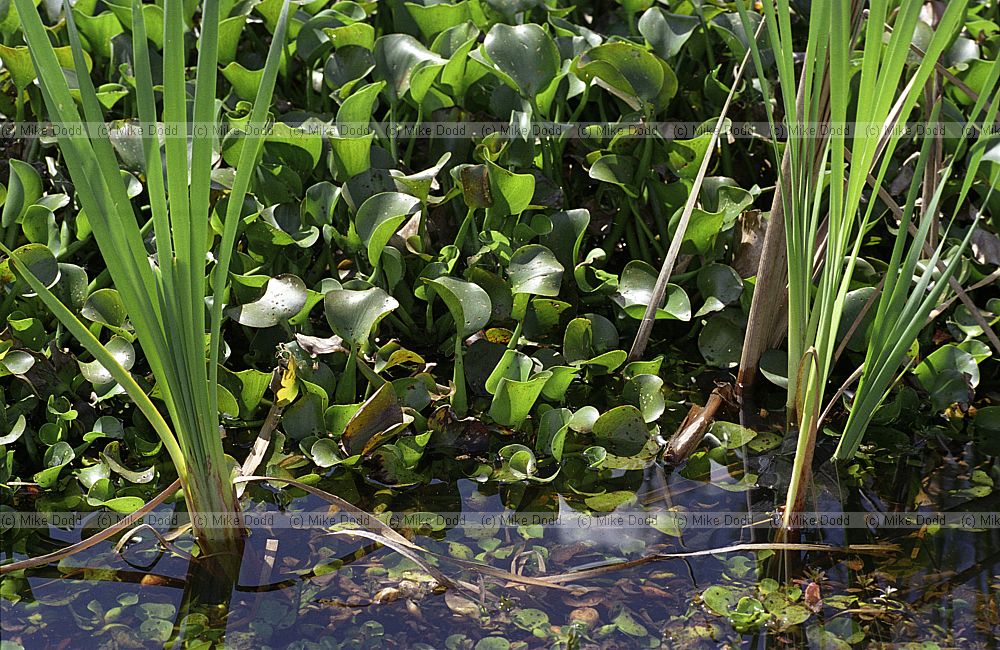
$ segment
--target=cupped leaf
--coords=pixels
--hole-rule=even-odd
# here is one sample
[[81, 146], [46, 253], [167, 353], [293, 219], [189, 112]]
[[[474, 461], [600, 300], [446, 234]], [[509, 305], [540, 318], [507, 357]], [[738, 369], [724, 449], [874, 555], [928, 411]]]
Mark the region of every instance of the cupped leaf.
[[119, 328], [124, 325], [127, 315], [124, 304], [118, 292], [114, 289], [107, 288], [96, 291], [88, 296], [80, 314], [89, 320]]
[[699, 317], [722, 309], [726, 306], [734, 303], [739, 300], [743, 289], [743, 283], [738, 273], [731, 267], [721, 264], [714, 263], [703, 267], [699, 271], [697, 277], [697, 286], [705, 302], [703, 306], [696, 312], [695, 317]]
[[379, 321], [399, 306], [399, 302], [378, 286], [364, 290], [337, 289], [327, 293], [324, 299], [325, 312], [328, 322], [335, 333], [350, 343], [352, 347], [364, 347]]
[[698, 342], [699, 349], [708, 364], [722, 368], [732, 368], [738, 364], [741, 356], [744, 337], [744, 328], [739, 325], [729, 311], [710, 317], [699, 335]]
[[634, 110], [652, 113], [662, 110], [676, 93], [678, 86], [676, 75], [667, 63], [655, 55], [632, 43], [619, 41], [600, 45], [589, 50], [574, 61], [574, 69], [581, 78], [589, 82], [594, 81], [625, 101]]
[[554, 41], [538, 24], [513, 25], [495, 24], [487, 34], [482, 50], [488, 60], [501, 73], [501, 77], [524, 97], [533, 98], [548, 87], [559, 72], [561, 59]]
[[639, 453], [646, 444], [650, 437], [645, 420], [641, 411], [634, 406], [624, 405], [612, 409], [602, 414], [593, 425], [592, 433], [597, 443], [607, 449], [609, 453], [619, 456], [629, 456]]
[[489, 413], [496, 423], [514, 428], [519, 428], [527, 417], [542, 391], [546, 383], [553, 374], [549, 371], [543, 371], [536, 374], [526, 381], [517, 381], [504, 377], [499, 380]]
[[[114, 336], [105, 346], [120, 366], [126, 370], [130, 370], [135, 361], [135, 350], [132, 344], [124, 338]], [[85, 379], [96, 386], [105, 386], [115, 382], [112, 375], [99, 361], [95, 360], [90, 362], [79, 362], [81, 373]]]
[[671, 14], [658, 7], [654, 7], [647, 10], [638, 21], [638, 30], [659, 57], [668, 59], [678, 54], [683, 46], [700, 23], [699, 19], [695, 16]]
[[[653, 291], [657, 276], [656, 270], [646, 262], [639, 260], [633, 260], [627, 264], [622, 273], [617, 292], [611, 298], [632, 318], [641, 319], [652, 299]], [[668, 284], [664, 301], [656, 310], [655, 319], [673, 319], [687, 321], [691, 319], [691, 307], [689, 298], [682, 288], [673, 284]]]
[[508, 264], [507, 272], [513, 293], [530, 294], [544, 296], [559, 296], [564, 268], [550, 249], [538, 244], [530, 244], [520, 248], [512, 255]]
[[418, 103], [428, 91], [438, 70], [446, 64], [447, 60], [429, 50], [417, 40], [408, 34], [395, 33], [382, 36], [375, 42], [375, 67], [378, 78], [387, 80], [386, 90], [392, 103], [397, 104], [409, 90]]
[[626, 383], [623, 393], [624, 400], [639, 408], [646, 423], [653, 422], [662, 416], [665, 410], [665, 401], [662, 390], [664, 382], [659, 376], [648, 374], [640, 374], [633, 377]]
[[370, 398], [361, 405], [348, 422], [340, 441], [342, 449], [349, 457], [358, 454], [367, 455], [377, 446], [385, 442], [413, 421], [413, 417], [403, 413], [392, 384], [386, 382]]
[[492, 311], [492, 306], [488, 293], [476, 284], [447, 276], [443, 276], [436, 279], [427, 281], [435, 290], [445, 303], [451, 313], [456, 325], [459, 336], [464, 338], [482, 329], [489, 322]]
[[268, 279], [264, 293], [261, 297], [252, 302], [228, 307], [225, 311], [226, 315], [243, 325], [255, 328], [272, 327], [298, 313], [306, 303], [307, 293], [305, 285], [301, 279], [292, 274], [283, 274], [276, 277]]
[[398, 192], [383, 192], [368, 198], [359, 208], [356, 216], [355, 225], [358, 235], [367, 248], [368, 259], [373, 266], [377, 266], [383, 250], [402, 223], [410, 216], [420, 211], [421, 202], [418, 198]]
[[[9, 72], [11, 81], [17, 90], [24, 91], [35, 79], [36, 75], [28, 47], [24, 46], [10, 47], [0, 43], [0, 60]], [[12, 163], [21, 161], [10, 160]]]
[[[50, 288], [60, 280], [60, 271], [58, 263], [55, 257], [47, 246], [42, 244], [27, 244], [12, 252], [18, 263], [22, 265], [47, 288]], [[28, 297], [37, 295], [26, 282], [24, 278], [20, 278], [14, 289], [16, 294]]]
[[444, 2], [434, 3], [429, 3], [425, 5], [412, 2], [405, 2], [404, 5], [426, 40], [430, 41], [439, 33], [448, 29], [462, 24], [470, 19], [469, 3], [463, 0], [455, 3]]

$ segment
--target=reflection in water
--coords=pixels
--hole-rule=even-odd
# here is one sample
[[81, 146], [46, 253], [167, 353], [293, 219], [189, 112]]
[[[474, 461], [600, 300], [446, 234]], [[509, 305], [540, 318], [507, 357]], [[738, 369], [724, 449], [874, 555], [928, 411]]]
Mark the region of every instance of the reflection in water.
[[[810, 552], [801, 556], [795, 582], [775, 573], [769, 582], [769, 566], [744, 553], [664, 561], [574, 582], [574, 590], [542, 589], [498, 581], [439, 563], [439, 567], [462, 584], [444, 592], [416, 562], [370, 540], [305, 529], [253, 528], [241, 556], [187, 560], [175, 554], [154, 552], [149, 541], [127, 547], [123, 560], [105, 546], [21, 576], [4, 576], [1, 593], [3, 647], [198, 647], [224, 643], [226, 647], [472, 647], [492, 636], [529, 647], [573, 646], [638, 647], [717, 647], [724, 642], [743, 647], [842, 647], [831, 639], [847, 643], [930, 641], [957, 647], [992, 647], [998, 631], [1000, 542], [997, 529], [977, 533], [957, 530], [882, 531], [877, 539], [898, 544], [901, 551], [887, 558]], [[745, 473], [761, 474], [761, 461], [727, 454], [727, 466], [703, 457], [678, 472], [656, 466], [616, 473], [601, 486], [558, 492], [550, 485], [495, 484], [462, 480], [400, 491], [360, 484], [340, 475], [328, 486], [372, 512], [493, 512], [501, 510], [567, 515], [614, 502], [621, 517], [666, 511], [766, 511], [775, 500], [770, 489], [736, 490]], [[400, 531], [426, 549], [455, 558], [480, 561], [526, 575], [553, 574], [640, 557], [648, 553], [713, 548], [768, 538], [768, 527], [673, 530], [651, 527], [500, 526], [440, 526], [430, 517], [425, 527]], [[859, 485], [836, 473], [818, 474], [813, 508], [897, 510], [918, 497], [924, 509], [996, 510], [996, 492], [976, 490], [971, 478], [978, 458], [945, 458], [931, 466], [897, 464], [890, 479]], [[261, 486], [253, 491], [257, 509], [313, 511], [328, 508], [316, 498], [288, 500], [288, 494]], [[876, 541], [863, 529], [806, 530], [803, 540], [842, 545]], [[710, 595], [732, 596], [731, 613], [745, 606], [734, 601], [747, 597], [762, 609], [722, 615], [706, 589], [722, 586]], [[498, 639], [481, 647], [507, 647]]]

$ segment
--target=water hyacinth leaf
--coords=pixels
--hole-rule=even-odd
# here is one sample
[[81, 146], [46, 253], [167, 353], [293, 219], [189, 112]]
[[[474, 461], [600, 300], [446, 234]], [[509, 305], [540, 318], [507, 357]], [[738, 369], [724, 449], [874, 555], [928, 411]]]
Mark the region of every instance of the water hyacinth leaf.
[[[40, 244], [27, 244], [13, 251], [13, 255], [17, 258], [18, 262], [26, 267], [28, 271], [46, 287], [50, 288], [58, 282], [60, 278], [59, 266], [55, 257], [47, 246]], [[18, 282], [14, 289], [16, 294], [25, 297], [33, 297], [37, 295], [25, 282], [24, 278], [19, 278]]]
[[628, 610], [623, 608], [619, 614], [614, 618], [613, 622], [617, 627], [618, 630], [632, 637], [643, 637], [648, 635], [648, 631]]
[[[133, 366], [136, 358], [134, 346], [127, 340], [115, 335], [105, 346], [116, 362], [127, 371]], [[112, 375], [99, 361], [95, 360], [90, 362], [78, 362], [81, 373], [85, 379], [96, 386], [104, 386], [115, 382]]]
[[0, 223], [4, 228], [8, 228], [19, 221], [26, 211], [37, 201], [42, 197], [42, 178], [31, 164], [11, 158], [10, 163], [10, 179], [7, 184], [7, 196], [3, 205], [3, 211]]
[[639, 408], [646, 423], [652, 423], [661, 417], [665, 410], [665, 401], [662, 390], [663, 386], [663, 381], [659, 376], [647, 374], [640, 374], [630, 379], [626, 384], [622, 394], [624, 400]]
[[499, 454], [502, 466], [497, 478], [501, 481], [519, 481], [533, 478], [537, 471], [537, 461], [531, 449], [521, 444], [511, 444], [500, 449]]
[[587, 82], [595, 82], [623, 100], [634, 110], [652, 114], [664, 109], [669, 101], [676, 93], [678, 86], [676, 75], [667, 63], [655, 55], [634, 44], [626, 42], [613, 42], [603, 44], [590, 49], [575, 60], [573, 66], [576, 73]]
[[480, 53], [501, 73], [501, 78], [526, 98], [533, 98], [550, 85], [559, 72], [561, 59], [554, 41], [538, 24], [513, 25], [495, 24], [487, 34]]
[[315, 464], [321, 468], [328, 468], [338, 464], [343, 461], [340, 450], [335, 441], [328, 438], [322, 438], [315, 441], [310, 448], [310, 457]]
[[508, 264], [507, 273], [511, 284], [512, 292], [545, 296], [559, 296], [562, 281], [563, 267], [552, 252], [544, 246], [537, 244], [530, 244], [520, 248], [512, 255]]
[[402, 191], [417, 197], [422, 201], [427, 201], [431, 189], [437, 186], [436, 177], [451, 158], [451, 152], [444, 152], [434, 165], [424, 170], [410, 174], [405, 174], [393, 168], [390, 172], [397, 187]]
[[374, 195], [366, 200], [359, 208], [356, 216], [355, 225], [358, 235], [367, 248], [368, 259], [373, 266], [377, 266], [383, 250], [402, 223], [410, 216], [420, 211], [421, 202], [418, 198], [397, 192], [387, 192]]
[[564, 333], [563, 346], [563, 356], [571, 366], [589, 366], [592, 372], [600, 369], [610, 373], [626, 361], [627, 353], [623, 350], [616, 349], [620, 340], [617, 331], [612, 323], [606, 318], [597, 314], [587, 314], [583, 317], [574, 319], [568, 324]]
[[333, 49], [333, 43], [331, 37], [326, 33], [326, 29], [339, 27], [345, 24], [329, 10], [323, 10], [305, 22], [299, 29], [295, 39], [295, 54], [310, 66]]
[[609, 154], [600, 156], [591, 166], [589, 176], [596, 180], [616, 185], [624, 191], [626, 195], [632, 198], [638, 198], [637, 188], [634, 187], [633, 182], [636, 172], [636, 160], [630, 156]]
[[457, 180], [465, 202], [469, 209], [482, 209], [491, 207], [493, 203], [489, 173], [489, 168], [483, 164], [474, 165], [470, 164], [463, 164], [455, 167], [452, 171], [452, 176]]
[[7, 434], [0, 436], [0, 445], [8, 445], [16, 442], [27, 429], [27, 422], [26, 418], [23, 414], [18, 417], [10, 431]]
[[488, 293], [476, 284], [447, 276], [443, 276], [436, 279], [427, 281], [435, 290], [445, 303], [453, 317], [460, 337], [467, 337], [482, 329], [489, 322], [492, 312], [492, 306]]
[[565, 440], [573, 415], [571, 410], [564, 408], [559, 408], [546, 411], [541, 415], [535, 445], [535, 450], [540, 453], [550, 455], [558, 461], [562, 460]]
[[52, 287], [52, 293], [68, 307], [72, 310], [80, 310], [85, 303], [89, 281], [86, 271], [78, 265], [59, 262], [59, 282]]
[[642, 412], [636, 407], [629, 405], [624, 405], [612, 409], [602, 414], [593, 424], [592, 432], [596, 442], [610, 453], [619, 456], [629, 456], [639, 453], [646, 444], [650, 437]]
[[100, 454], [101, 460], [113, 471], [133, 483], [143, 484], [152, 481], [155, 475], [155, 465], [142, 470], [136, 471], [130, 469], [123, 464], [121, 458], [121, 443], [118, 441], [113, 441], [107, 444], [104, 449]]
[[379, 321], [399, 306], [398, 300], [388, 295], [382, 288], [374, 287], [366, 290], [357, 290], [339, 289], [328, 292], [324, 299], [324, 307], [327, 320], [334, 332], [355, 347], [364, 347]]
[[664, 59], [668, 59], [678, 54], [683, 46], [700, 23], [696, 16], [681, 15], [668, 13], [658, 7], [654, 7], [647, 10], [638, 21], [638, 28], [640, 33], [658, 56]]
[[514, 428], [519, 428], [527, 417], [552, 374], [550, 371], [543, 371], [536, 374], [526, 381], [516, 381], [504, 377], [499, 380], [489, 411], [490, 415], [497, 423]]
[[698, 342], [699, 350], [708, 364], [722, 368], [732, 368], [738, 364], [742, 350], [744, 335], [743, 329], [733, 322], [733, 320], [724, 314], [720, 314], [709, 319], [699, 335]]
[[711, 610], [717, 614], [724, 616], [728, 615], [731, 610], [737, 602], [737, 597], [730, 589], [719, 586], [712, 586], [702, 593], [701, 598], [702, 602]]
[[280, 203], [265, 208], [261, 213], [261, 218], [252, 223], [247, 231], [247, 236], [253, 243], [270, 244], [278, 246], [295, 245], [305, 249], [311, 246], [319, 239], [319, 229], [315, 226], [306, 225], [302, 223], [301, 208], [292, 204]]
[[488, 208], [488, 214], [502, 218], [519, 215], [529, 206], [534, 193], [535, 179], [532, 174], [520, 174], [512, 172], [488, 160], [487, 164], [490, 189], [490, 195], [492, 202]]
[[368, 50], [372, 50], [374, 46], [375, 36], [375, 30], [371, 25], [359, 22], [338, 27], [328, 28], [324, 28], [323, 32], [332, 42], [335, 48], [339, 49], [345, 47], [361, 47]]
[[123, 439], [125, 435], [123, 425], [117, 418], [110, 416], [102, 416], [96, 420], [90, 432], [84, 435], [84, 441], [89, 442], [101, 438]]
[[[871, 300], [876, 291], [875, 287], [862, 287], [846, 294], [840, 326], [837, 335], [837, 343], [840, 344], [866, 304]], [[871, 324], [875, 318], [875, 309], [869, 308], [867, 312], [853, 332], [850, 340], [847, 345], [847, 349], [857, 352], [865, 351], [865, 340]]]
[[256, 96], [257, 90], [263, 81], [264, 69], [252, 70], [248, 69], [236, 61], [232, 61], [221, 70], [223, 76], [231, 85], [233, 90], [240, 99], [247, 101], [252, 101]]
[[529, 377], [533, 367], [532, 359], [525, 354], [515, 349], [507, 349], [486, 381], [485, 388], [488, 393], [495, 395], [501, 379], [505, 378], [516, 381], [524, 381]]
[[300, 379], [299, 384], [302, 390], [299, 398], [286, 409], [282, 417], [281, 423], [283, 431], [293, 440], [301, 440], [308, 437], [325, 433], [325, 423], [324, 414], [329, 400], [326, 390], [314, 383]]
[[7, 372], [0, 374], [0, 376], [8, 374], [19, 375], [23, 375], [28, 372], [35, 364], [35, 358], [29, 353], [22, 350], [9, 351], [0, 358], [0, 367], [4, 368]]
[[562, 402], [566, 399], [566, 394], [570, 386], [579, 374], [580, 368], [568, 366], [551, 366], [544, 369], [552, 373], [552, 375], [543, 388], [542, 394], [546, 399], [557, 402]]
[[976, 359], [968, 352], [953, 344], [948, 344], [931, 353], [913, 371], [919, 382], [930, 395], [932, 404], [936, 410], [942, 410], [953, 403], [970, 403], [974, 394], [973, 389], [979, 384], [980, 374]]
[[698, 273], [697, 278], [698, 289], [705, 301], [703, 306], [694, 314], [696, 318], [721, 309], [738, 301], [743, 292], [743, 283], [738, 273], [732, 268], [723, 264], [714, 263], [703, 267]]
[[99, 289], [87, 297], [80, 314], [89, 320], [118, 328], [123, 327], [127, 316], [125, 307], [118, 292], [111, 288]]
[[94, 484], [103, 479], [109, 479], [111, 474], [110, 469], [105, 463], [97, 463], [76, 472], [77, 478], [83, 486], [89, 490]]
[[33, 475], [34, 482], [42, 489], [47, 489], [53, 487], [57, 481], [62, 468], [69, 464], [75, 457], [75, 453], [72, 447], [67, 443], [60, 440], [46, 450], [43, 459], [44, 464], [46, 468]]
[[103, 59], [110, 59], [112, 55], [113, 39], [124, 31], [122, 25], [112, 12], [103, 12], [97, 15], [88, 15], [81, 12], [76, 12], [75, 17], [80, 33], [89, 52]]
[[469, 3], [464, 1], [454, 3], [444, 2], [425, 5], [412, 2], [405, 2], [404, 6], [417, 25], [424, 38], [429, 41], [441, 32], [464, 23], [470, 19]]
[[[647, 306], [651, 301], [657, 273], [649, 264], [640, 260], [633, 260], [627, 264], [622, 273], [617, 292], [611, 297], [631, 318], [642, 319]], [[668, 284], [664, 303], [656, 311], [656, 319], [672, 319], [687, 321], [691, 319], [691, 307], [689, 298], [682, 288], [673, 284]]]
[[409, 34], [394, 33], [382, 36], [375, 42], [375, 65], [377, 78], [384, 79], [389, 83], [385, 87], [391, 103], [398, 104], [415, 83], [417, 83], [415, 98], [422, 98], [429, 88], [433, 78], [422, 71], [434, 72], [435, 68], [440, 68], [448, 62], [428, 49]]
[[367, 127], [372, 116], [378, 97], [379, 92], [385, 87], [386, 83], [381, 81], [369, 84], [355, 91], [342, 103], [337, 112], [336, 124], [356, 132]]
[[364, 47], [353, 45], [349, 45], [337, 49], [327, 60], [324, 66], [324, 82], [330, 89], [339, 91], [340, 96], [348, 95], [357, 83], [375, 68], [375, 62], [372, 52]]
[[[33, 82], [36, 77], [35, 69], [32, 63], [28, 47], [20, 46], [10, 47], [4, 44], [0, 44], [0, 61], [9, 72], [11, 81], [19, 91], [23, 91]], [[22, 162], [11, 159], [10, 163]], [[4, 226], [8, 225], [5, 220]]]
[[307, 295], [305, 284], [296, 275], [283, 274], [267, 280], [266, 287], [263, 295], [253, 302], [226, 307], [225, 314], [242, 325], [255, 328], [272, 327], [298, 313], [306, 303]]
[[583, 208], [557, 212], [549, 215], [553, 230], [540, 238], [540, 242], [551, 250], [564, 268], [573, 269], [578, 262], [580, 249], [587, 228], [590, 222], [590, 214], [588, 210]]
[[592, 431], [593, 425], [600, 416], [600, 411], [592, 406], [588, 405], [581, 408], [574, 412], [569, 423], [571, 429], [576, 432], [581, 433], [588, 433]]

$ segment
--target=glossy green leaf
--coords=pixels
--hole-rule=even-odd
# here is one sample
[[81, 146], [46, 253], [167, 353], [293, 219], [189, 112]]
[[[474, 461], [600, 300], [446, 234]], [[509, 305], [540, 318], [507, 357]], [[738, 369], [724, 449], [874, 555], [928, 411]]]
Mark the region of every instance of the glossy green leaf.
[[700, 23], [696, 16], [681, 15], [668, 13], [659, 7], [654, 7], [647, 10], [638, 21], [638, 27], [639, 31], [657, 55], [664, 59], [668, 59], [677, 55]]
[[501, 77], [524, 97], [533, 98], [546, 88], [555, 78], [559, 71], [561, 61], [558, 50], [553, 40], [539, 25], [531, 24], [512, 26], [500, 23], [493, 26], [487, 35], [481, 50], [487, 59], [501, 73]]
[[265, 291], [261, 297], [249, 303], [227, 307], [225, 311], [226, 315], [241, 324], [249, 327], [258, 328], [272, 327], [298, 313], [306, 302], [306, 287], [300, 278], [290, 274], [283, 274], [267, 280]]
[[387, 192], [374, 195], [366, 200], [358, 210], [355, 223], [358, 235], [367, 248], [368, 258], [372, 265], [377, 267], [383, 249], [404, 221], [410, 216], [420, 211], [421, 201], [415, 197], [397, 192]]
[[325, 312], [328, 322], [335, 333], [350, 343], [352, 347], [364, 347], [379, 321], [399, 306], [398, 301], [380, 288], [374, 287], [366, 290], [355, 290], [339, 289], [328, 292], [324, 299]]
[[642, 412], [634, 406], [624, 405], [612, 409], [604, 413], [594, 422], [592, 431], [596, 442], [603, 447], [607, 449], [609, 453], [620, 456], [629, 456], [639, 453], [646, 444], [650, 436]]
[[507, 269], [507, 274], [511, 284], [512, 292], [545, 296], [559, 296], [562, 281], [563, 267], [549, 249], [539, 244], [531, 244], [520, 248], [511, 256]]
[[[656, 281], [657, 273], [648, 263], [638, 260], [633, 260], [627, 264], [622, 273], [617, 292], [611, 298], [632, 318], [641, 319], [652, 298], [653, 290]], [[691, 320], [691, 307], [689, 298], [682, 288], [673, 284], [668, 284], [663, 304], [656, 310], [655, 319]]]
[[453, 317], [460, 337], [464, 338], [482, 329], [490, 320], [492, 308], [488, 293], [476, 284], [446, 276], [442, 276], [436, 279], [428, 281], [446, 304]]

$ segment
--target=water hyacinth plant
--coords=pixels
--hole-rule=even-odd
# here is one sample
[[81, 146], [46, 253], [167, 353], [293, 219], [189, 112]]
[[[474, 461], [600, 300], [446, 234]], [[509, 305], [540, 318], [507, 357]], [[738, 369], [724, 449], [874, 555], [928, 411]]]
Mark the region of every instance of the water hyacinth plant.
[[[201, 12], [192, 117], [186, 83], [185, 2], [166, 0], [163, 24], [162, 89], [154, 84], [147, 40], [160, 38], [147, 33], [140, 1], [131, 4], [133, 61], [148, 203], [155, 242], [155, 257], [151, 259], [110, 140], [97, 132], [105, 118], [88, 71], [73, 13], [67, 4], [65, 15], [78, 88], [72, 90], [33, 2], [15, 0], [50, 119], [60, 128], [59, 147], [110, 273], [147, 358], [165, 409], [163, 413], [121, 363], [48, 288], [55, 280], [39, 272], [47, 263], [26, 247], [10, 252], [16, 270], [65, 326], [121, 386], [152, 425], [168, 451], [182, 485], [189, 512], [236, 513], [238, 508], [231, 478], [233, 467], [222, 451], [218, 398], [218, 365], [222, 346], [220, 332], [229, 270], [241, 209], [261, 146], [260, 132], [265, 125], [287, 27], [288, 3], [283, 4], [256, 96], [226, 207], [220, 244], [213, 254], [210, 248], [217, 234], [210, 231], [214, 133], [221, 124], [216, 98], [216, 79], [219, 62], [219, 0], [205, 0]], [[205, 525], [193, 517], [196, 536], [206, 553], [232, 549], [243, 533], [237, 527]], [[155, 128], [160, 121], [170, 133], [162, 147]], [[211, 282], [207, 282], [206, 261], [214, 254]], [[156, 111], [158, 89], [162, 99], [161, 118]], [[183, 137], [194, 128], [195, 138]]]

